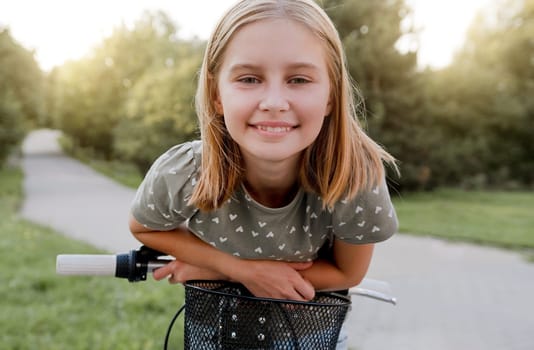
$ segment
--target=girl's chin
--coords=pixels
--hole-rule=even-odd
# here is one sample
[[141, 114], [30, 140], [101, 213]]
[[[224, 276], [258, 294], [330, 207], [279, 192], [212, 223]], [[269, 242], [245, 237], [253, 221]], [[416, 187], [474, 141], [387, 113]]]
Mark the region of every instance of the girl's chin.
[[252, 158], [268, 162], [278, 162], [294, 158], [299, 156], [302, 152], [301, 148], [292, 146], [287, 144], [279, 143], [265, 143], [257, 143], [250, 147], [241, 148], [244, 154], [248, 156], [247, 158]]

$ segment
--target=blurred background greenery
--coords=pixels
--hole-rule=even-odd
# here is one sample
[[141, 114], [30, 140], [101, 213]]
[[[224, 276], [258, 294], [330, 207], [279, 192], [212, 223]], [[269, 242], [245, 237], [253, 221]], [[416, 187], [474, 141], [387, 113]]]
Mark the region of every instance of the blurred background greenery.
[[[417, 64], [417, 51], [399, 52], [396, 43], [414, 33], [415, 29], [400, 25], [411, 11], [404, 0], [355, 1], [325, 0], [323, 4], [337, 26], [345, 45], [351, 74], [365, 97], [366, 116], [364, 121], [369, 133], [399, 159], [403, 177], [394, 180], [397, 191], [429, 190], [445, 186], [482, 189], [490, 188], [507, 189], [532, 188], [534, 183], [534, 36], [534, 0], [508, 0], [495, 2], [495, 7], [472, 23], [464, 45], [449, 66], [436, 70], [419, 70]], [[33, 55], [12, 37], [8, 27], [0, 30], [0, 161], [5, 160], [11, 146], [17, 145], [27, 130], [37, 127], [49, 127], [62, 130], [68, 137], [71, 150], [84, 150], [93, 157], [131, 162], [143, 173], [158, 154], [174, 144], [198, 137], [193, 101], [197, 74], [205, 42], [198, 39], [184, 40], [177, 35], [177, 25], [163, 12], [147, 13], [132, 26], [119, 26], [84, 58], [66, 63], [48, 72], [42, 72]]]

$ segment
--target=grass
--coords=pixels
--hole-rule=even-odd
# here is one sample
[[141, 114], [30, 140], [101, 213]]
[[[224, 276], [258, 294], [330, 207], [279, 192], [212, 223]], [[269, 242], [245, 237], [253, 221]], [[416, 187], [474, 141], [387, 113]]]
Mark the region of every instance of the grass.
[[[0, 348], [13, 350], [34, 349], [162, 349], [167, 326], [174, 313], [183, 302], [183, 288], [173, 285], [151, 281], [133, 284], [110, 277], [83, 277], [59, 276], [55, 274], [55, 258], [58, 253], [102, 253], [90, 246], [66, 238], [50, 229], [22, 220], [16, 213], [22, 195], [21, 186], [22, 173], [18, 169], [0, 169], [0, 261], [0, 273], [2, 280], [0, 287]], [[181, 344], [181, 332], [176, 331], [171, 345]]]
[[400, 222], [400, 231], [405, 233], [434, 236], [449, 239], [467, 241], [482, 244], [522, 250], [532, 253], [534, 249], [534, 194], [530, 192], [465, 191], [457, 189], [443, 189], [430, 193], [415, 193], [396, 198], [394, 202]]
[[[21, 188], [22, 174], [19, 169], [3, 168], [0, 172], [0, 273], [2, 280], [0, 287], [0, 348], [14, 350], [37, 349], [153, 349], [162, 348], [166, 328], [174, 312], [183, 302], [183, 288], [164, 283], [151, 281], [134, 284], [121, 280], [103, 277], [68, 277], [55, 275], [55, 258], [58, 253], [102, 253], [91, 246], [66, 238], [50, 229], [27, 222], [16, 214], [23, 195]], [[434, 236], [497, 246], [529, 250], [534, 257], [534, 195], [529, 192], [468, 192], [451, 189], [444, 189], [431, 193], [417, 193], [394, 198], [403, 233]], [[172, 344], [182, 344], [179, 330]], [[135, 180], [131, 186], [135, 187], [139, 180]]]

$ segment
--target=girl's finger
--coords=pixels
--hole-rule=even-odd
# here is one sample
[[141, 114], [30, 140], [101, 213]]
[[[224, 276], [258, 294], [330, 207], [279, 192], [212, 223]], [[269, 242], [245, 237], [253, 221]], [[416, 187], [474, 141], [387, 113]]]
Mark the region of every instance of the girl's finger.
[[157, 281], [164, 279], [172, 273], [172, 267], [170, 262], [168, 265], [162, 267], [155, 270], [154, 270], [153, 274], [153, 278]]
[[298, 287], [297, 292], [301, 295], [304, 300], [308, 301], [313, 299], [315, 295], [315, 291], [313, 286], [308, 281], [304, 281], [306, 282]]

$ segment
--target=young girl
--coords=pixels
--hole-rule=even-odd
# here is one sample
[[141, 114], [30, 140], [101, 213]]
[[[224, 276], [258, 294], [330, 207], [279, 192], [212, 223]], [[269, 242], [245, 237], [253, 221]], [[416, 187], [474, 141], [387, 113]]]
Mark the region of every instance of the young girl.
[[[167, 278], [175, 284], [191, 279], [224, 279], [240, 282], [256, 296], [300, 300], [312, 299], [316, 290], [343, 290], [358, 284], [365, 275], [371, 259], [374, 243], [388, 238], [397, 230], [397, 220], [385, 182], [384, 160], [394, 166], [394, 159], [364, 133], [357, 120], [351, 81], [347, 71], [341, 42], [334, 26], [322, 9], [311, 0], [246, 0], [236, 3], [221, 19], [208, 42], [200, 73], [196, 103], [201, 129], [201, 140], [175, 146], [161, 156], [153, 165], [139, 189], [133, 205], [130, 228], [135, 237], [145, 245], [174, 256], [176, 261], [154, 272], [155, 279]], [[329, 251], [328, 255], [318, 254], [323, 246]]]

